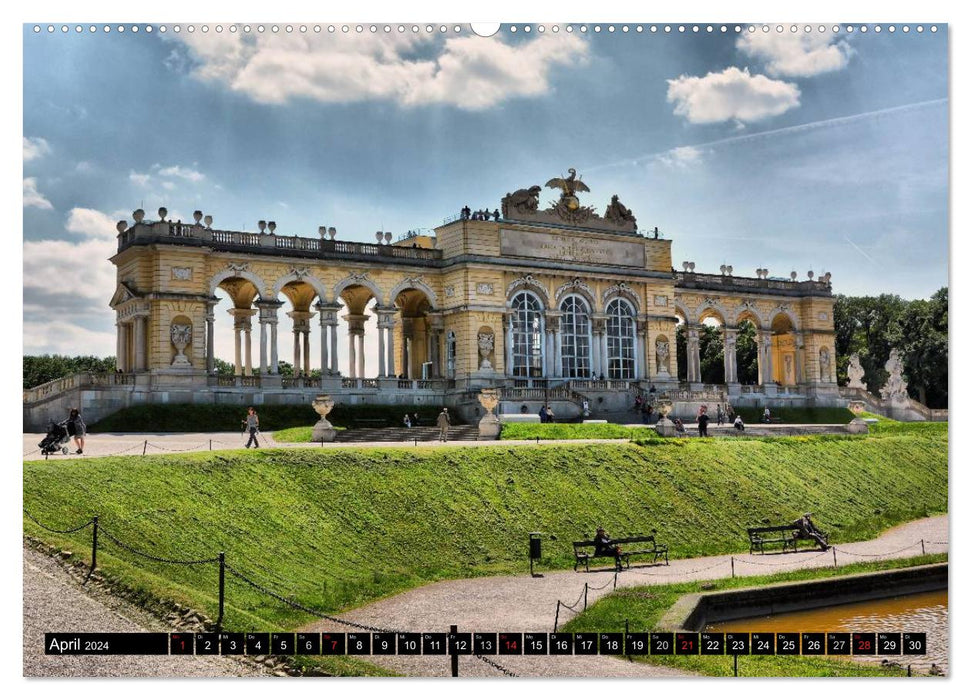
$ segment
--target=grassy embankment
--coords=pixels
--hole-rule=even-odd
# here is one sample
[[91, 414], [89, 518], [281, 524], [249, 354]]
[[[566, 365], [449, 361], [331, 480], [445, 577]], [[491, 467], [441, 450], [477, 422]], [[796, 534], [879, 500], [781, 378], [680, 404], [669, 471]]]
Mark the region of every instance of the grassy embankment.
[[[523, 571], [525, 544], [530, 531], [555, 532], [560, 542], [546, 548], [545, 567], [566, 568], [572, 565], [571, 538], [590, 535], [598, 523], [617, 536], [655, 530], [677, 558], [743, 550], [746, 525], [789, 521], [809, 507], [837, 542], [867, 538], [892, 525], [947, 508], [947, 434], [908, 433], [859, 438], [809, 437], [735, 441], [655, 440], [642, 447], [635, 444], [454, 448], [227, 451], [170, 455], [25, 462], [24, 505], [43, 522], [61, 530], [98, 514], [104, 528], [131, 546], [169, 558], [206, 558], [224, 550], [231, 565], [277, 591], [322, 611], [341, 611], [433, 580]], [[213, 566], [180, 567], [143, 560], [102, 538], [99, 566], [136, 588], [141, 587], [215, 615], [216, 572]], [[310, 619], [230, 579], [226, 623], [235, 628], [291, 628]], [[90, 530], [68, 535], [46, 533], [24, 518], [25, 533], [80, 554], [89, 550]]]
[[[568, 622], [562, 629], [568, 632], [585, 632], [624, 631], [626, 621], [632, 631], [653, 630], [668, 610], [682, 595], [764, 585], [772, 583], [813, 579], [926, 564], [948, 560], [946, 554], [920, 556], [904, 560], [871, 562], [844, 566], [839, 569], [823, 568], [759, 576], [630, 588], [614, 591]], [[764, 677], [775, 676], [906, 676], [906, 670], [885, 667], [875, 664], [860, 664], [830, 657], [798, 656], [753, 656], [739, 656], [739, 675]], [[663, 665], [706, 675], [733, 676], [733, 656], [655, 656], [649, 658], [652, 664]], [[632, 657], [636, 660], [647, 661], [644, 657]]]

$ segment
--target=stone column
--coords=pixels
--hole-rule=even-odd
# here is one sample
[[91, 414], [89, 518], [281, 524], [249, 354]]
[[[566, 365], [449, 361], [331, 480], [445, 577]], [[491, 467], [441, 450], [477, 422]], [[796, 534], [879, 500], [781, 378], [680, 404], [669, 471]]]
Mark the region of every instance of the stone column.
[[243, 374], [242, 363], [242, 328], [239, 318], [235, 316], [234, 309], [228, 312], [234, 316], [234, 375], [239, 376]]
[[640, 322], [638, 328], [638, 335], [641, 346], [643, 360], [640, 370], [637, 376], [641, 379], [648, 380], [650, 377], [650, 364], [652, 357], [652, 351], [648, 328], [648, 323], [646, 314]]
[[311, 373], [310, 346], [310, 334], [309, 319], [306, 328], [302, 331], [303, 337], [303, 346], [304, 368], [304, 376], [309, 377]]
[[357, 336], [358, 340], [358, 355], [357, 359], [358, 363], [358, 375], [361, 379], [366, 378], [364, 344], [364, 335], [363, 331]]
[[252, 349], [251, 326], [251, 322], [248, 316], [243, 330], [245, 335], [245, 363], [244, 372], [245, 376], [252, 376]]
[[320, 365], [322, 378], [327, 375], [329, 367], [328, 356], [328, 338], [326, 329], [328, 325], [327, 310], [323, 302], [318, 302], [315, 306], [318, 310], [320, 326]]
[[690, 383], [701, 383], [700, 364], [700, 351], [699, 332], [697, 326], [691, 325], [686, 328], [687, 338], [686, 348], [687, 356], [687, 381]]
[[351, 378], [357, 378], [356, 369], [356, 361], [355, 338], [354, 334], [348, 333], [349, 347], [349, 374]]
[[259, 315], [258, 320], [260, 328], [260, 345], [259, 352], [261, 376], [266, 376], [269, 372], [268, 341], [268, 324], [267, 309], [264, 304], [258, 302]]
[[147, 367], [146, 318], [147, 314], [140, 314], [135, 317], [134, 323], [135, 345], [135, 371], [145, 371]]
[[723, 327], [724, 359], [724, 376], [726, 384], [731, 384], [738, 383], [736, 350], [737, 336], [738, 328]]
[[116, 369], [123, 372], [124, 368], [123, 354], [124, 350], [124, 340], [122, 332], [124, 325], [121, 321], [116, 321]]
[[396, 376], [395, 372], [396, 368], [395, 341], [394, 329], [395, 325], [393, 314], [388, 321], [388, 326], [386, 330], [387, 335], [386, 352], [386, 363], [387, 361], [386, 376], [394, 378]]
[[214, 333], [214, 326], [215, 318], [214, 313], [216, 302], [207, 302], [206, 323], [206, 363], [207, 373], [212, 374], [215, 372]]
[[643, 344], [641, 338], [642, 330], [636, 329], [632, 350], [633, 354], [633, 364], [631, 376], [631, 380], [635, 380], [640, 377], [640, 351]]
[[339, 359], [338, 342], [338, 329], [336, 317], [335, 316], [330, 324], [330, 363], [331, 373], [336, 376], [339, 372], [339, 367], [338, 363]]
[[384, 378], [386, 375], [386, 366], [385, 343], [386, 328], [379, 312], [378, 333], [378, 378]]
[[558, 325], [554, 337], [554, 359], [555, 365], [553, 375], [557, 377], [563, 377], [562, 364], [562, 330]]

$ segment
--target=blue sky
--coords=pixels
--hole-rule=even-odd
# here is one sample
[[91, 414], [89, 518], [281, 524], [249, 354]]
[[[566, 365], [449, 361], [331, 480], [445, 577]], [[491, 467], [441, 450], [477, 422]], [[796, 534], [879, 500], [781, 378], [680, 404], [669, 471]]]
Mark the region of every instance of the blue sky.
[[[501, 195], [576, 168], [592, 191], [585, 199], [601, 210], [614, 192], [635, 213], [642, 228], [657, 226], [673, 241], [674, 262], [695, 261], [698, 270], [715, 272], [723, 262], [745, 276], [764, 266], [774, 275], [832, 272], [835, 291], [850, 294], [897, 293], [908, 298], [925, 297], [947, 283], [948, 91], [946, 26], [935, 33], [761, 33], [635, 33], [502, 32], [490, 39], [471, 36], [466, 24], [458, 35], [397, 33], [329, 34], [325, 31], [240, 38], [239, 34], [82, 33], [24, 34], [24, 351], [114, 354], [113, 314], [106, 305], [114, 285], [114, 222], [141, 205], [152, 215], [160, 205], [187, 219], [195, 208], [213, 216], [215, 228], [255, 230], [258, 219], [276, 220], [281, 233], [315, 236], [318, 225], [336, 226], [341, 239], [373, 241], [374, 231], [433, 227], [464, 206], [497, 208]], [[69, 313], [55, 333], [49, 321], [52, 307]]]

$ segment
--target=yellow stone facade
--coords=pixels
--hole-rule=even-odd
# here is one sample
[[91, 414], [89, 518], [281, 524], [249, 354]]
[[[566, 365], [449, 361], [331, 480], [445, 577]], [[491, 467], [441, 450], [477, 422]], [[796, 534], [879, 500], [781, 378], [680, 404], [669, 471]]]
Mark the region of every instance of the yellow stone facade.
[[[119, 284], [110, 304], [117, 314], [119, 370], [174, 378], [212, 375], [215, 290], [222, 289], [232, 300], [237, 374], [271, 382], [281, 360], [294, 360], [297, 377], [321, 368], [324, 378], [337, 376], [337, 357], [353, 354], [349, 380], [400, 379], [440, 381], [443, 392], [461, 386], [542, 386], [556, 380], [606, 380], [615, 388], [678, 385], [676, 324], [687, 323], [688, 385], [699, 385], [698, 325], [713, 317], [723, 326], [726, 345], [726, 382], [730, 393], [737, 381], [733, 347], [738, 324], [748, 320], [758, 328], [760, 384], [766, 394], [797, 389], [808, 395], [835, 384], [833, 300], [828, 276], [818, 280], [775, 279], [760, 269], [755, 277], [736, 276], [724, 265], [721, 274], [695, 274], [693, 262], [674, 272], [670, 240], [629, 230], [511, 218], [480, 220], [460, 217], [437, 228], [434, 236], [408, 237], [396, 244], [342, 242], [322, 229], [320, 238], [215, 230], [199, 222], [146, 221], [139, 210], [134, 225], [119, 221], [119, 251], [113, 258]], [[365, 344], [372, 350], [378, 346], [379, 367], [362, 367]], [[379, 332], [364, 339], [363, 319], [376, 313]], [[337, 338], [337, 316], [346, 318], [351, 338]], [[319, 357], [309, 357], [309, 335], [320, 334]], [[284, 299], [291, 300], [294, 312], [280, 312]], [[515, 304], [533, 305], [535, 313], [520, 310]]]

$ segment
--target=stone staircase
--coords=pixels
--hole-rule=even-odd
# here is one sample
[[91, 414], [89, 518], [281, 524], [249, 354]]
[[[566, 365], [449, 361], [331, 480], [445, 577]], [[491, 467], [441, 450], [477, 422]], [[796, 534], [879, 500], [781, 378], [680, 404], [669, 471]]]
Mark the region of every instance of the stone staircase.
[[[391, 442], [437, 442], [439, 438], [439, 428], [432, 426], [421, 426], [409, 428], [402, 426], [400, 427], [372, 428], [355, 428], [337, 432], [335, 442], [348, 443]], [[478, 426], [472, 425], [454, 425], [449, 430], [449, 441], [473, 441], [478, 439]]]

